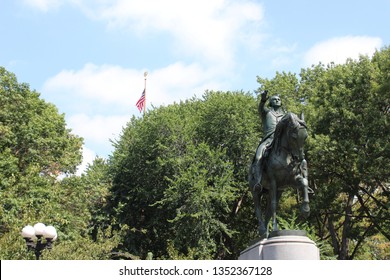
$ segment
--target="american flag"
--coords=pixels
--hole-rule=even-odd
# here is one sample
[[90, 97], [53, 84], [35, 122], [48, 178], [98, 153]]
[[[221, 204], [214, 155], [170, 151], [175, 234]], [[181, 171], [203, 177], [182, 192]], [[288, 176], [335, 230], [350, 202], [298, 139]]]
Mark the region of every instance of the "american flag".
[[145, 89], [144, 89], [141, 96], [137, 102], [136, 105], [140, 112], [142, 112], [143, 108], [144, 110], [145, 100]]

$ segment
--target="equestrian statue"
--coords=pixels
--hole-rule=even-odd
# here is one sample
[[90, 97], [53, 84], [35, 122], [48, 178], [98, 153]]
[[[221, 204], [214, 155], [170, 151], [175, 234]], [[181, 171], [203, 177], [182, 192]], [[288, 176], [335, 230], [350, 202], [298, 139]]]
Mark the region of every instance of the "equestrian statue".
[[[281, 106], [281, 100], [279, 96], [275, 95], [269, 98], [269, 107], [266, 107], [267, 97], [268, 92], [264, 91], [261, 95], [261, 100], [259, 104], [259, 113], [261, 117], [263, 126], [263, 137], [258, 146], [249, 171], [249, 184], [254, 201], [255, 208], [255, 212], [258, 222], [258, 229], [260, 237], [268, 237], [268, 225], [272, 218], [272, 230], [277, 232], [278, 228], [276, 218], [276, 214], [278, 203], [284, 189], [290, 186], [294, 187], [302, 192], [303, 202], [302, 200], [301, 211], [306, 218], [310, 214], [309, 200], [309, 193], [311, 190], [308, 185], [308, 178], [307, 163], [304, 157], [304, 144], [307, 137], [307, 128], [302, 114], [301, 119], [293, 113], [285, 113]], [[264, 215], [261, 206], [261, 202], [264, 195], [266, 198], [266, 207]]]

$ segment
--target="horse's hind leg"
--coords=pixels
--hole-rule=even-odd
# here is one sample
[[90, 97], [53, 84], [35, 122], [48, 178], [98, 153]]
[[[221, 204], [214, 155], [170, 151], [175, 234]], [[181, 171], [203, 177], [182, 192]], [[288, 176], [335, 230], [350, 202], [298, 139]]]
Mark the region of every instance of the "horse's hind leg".
[[259, 236], [262, 237], [266, 232], [266, 227], [262, 218], [261, 207], [261, 196], [260, 192], [256, 191], [252, 193], [253, 195], [254, 202], [255, 208], [255, 212], [258, 222], [258, 228]]
[[277, 206], [278, 202], [278, 194], [276, 182], [273, 176], [270, 176], [270, 186], [269, 190], [270, 204], [270, 209], [272, 217], [272, 223], [273, 231], [277, 231], [278, 229], [276, 217]]

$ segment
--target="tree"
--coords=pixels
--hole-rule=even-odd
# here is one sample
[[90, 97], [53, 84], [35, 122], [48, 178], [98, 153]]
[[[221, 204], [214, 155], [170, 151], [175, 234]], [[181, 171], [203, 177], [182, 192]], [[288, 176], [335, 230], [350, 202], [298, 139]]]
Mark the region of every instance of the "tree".
[[206, 92], [202, 100], [196, 99], [151, 110], [143, 119], [132, 119], [115, 145], [115, 151], [110, 160], [110, 172], [112, 179], [111, 213], [118, 222], [118, 227], [126, 224], [129, 228], [129, 235], [123, 242], [123, 250], [143, 257], [152, 249], [154, 257], [169, 258], [170, 251], [175, 251], [180, 255], [195, 258], [232, 258], [237, 252], [237, 247], [242, 247], [242, 242], [248, 242], [248, 235], [239, 236], [243, 223], [249, 224], [241, 215], [253, 210], [243, 206], [243, 202], [248, 196], [248, 187], [246, 181], [248, 164], [258, 140], [256, 130], [258, 123], [255, 100], [251, 95], [240, 92]]
[[69, 176], [58, 182], [52, 187], [56, 190], [50, 203], [53, 205], [51, 220], [59, 230], [59, 240], [55, 242], [52, 251], [43, 253], [43, 258], [50, 259], [83, 260], [101, 260], [113, 258], [115, 250], [121, 237], [120, 233], [112, 229], [105, 210], [110, 185], [106, 178], [107, 165], [106, 161], [100, 158], [96, 158], [87, 168], [85, 172], [80, 176]]
[[[248, 168], [261, 137], [261, 125], [257, 110], [260, 97], [241, 92], [222, 92], [206, 91], [202, 98], [196, 98], [150, 110], [143, 118], [132, 118], [114, 143], [115, 150], [107, 161], [97, 158], [82, 177], [72, 176], [81, 160], [81, 138], [71, 133], [55, 106], [40, 99], [39, 93], [30, 90], [27, 84], [19, 84], [14, 75], [0, 67], [0, 201], [0, 259], [25, 259], [27, 254], [24, 242], [19, 236], [22, 226], [40, 221], [53, 225], [58, 229], [59, 239], [51, 252], [46, 251], [42, 257], [48, 259], [79, 259], [142, 258], [225, 259], [236, 259], [238, 255], [257, 234], [253, 204], [247, 181]], [[291, 190], [285, 192], [280, 202], [279, 221], [285, 228], [302, 225], [321, 246], [324, 259], [336, 255], [340, 259], [388, 259], [390, 244], [389, 178], [390, 160], [389, 132], [390, 94], [390, 48], [383, 48], [371, 58], [364, 56], [340, 65], [317, 65], [301, 70], [300, 75], [277, 72], [273, 79], [258, 78], [259, 86], [257, 93], [267, 90], [272, 94], [281, 94], [285, 110], [297, 113], [304, 111], [309, 133], [306, 155], [309, 167], [309, 185], [316, 192], [311, 199], [312, 214], [307, 221], [298, 218], [298, 198]], [[57, 180], [59, 173], [67, 175], [63, 180]], [[331, 245], [333, 252], [327, 251]]]
[[37, 92], [30, 90], [28, 84], [19, 84], [15, 76], [0, 66], [0, 164], [2, 172], [0, 174], [0, 243], [1, 249], [0, 258], [24, 258], [23, 250], [25, 246], [20, 236], [20, 231], [23, 226], [40, 221], [53, 224], [56, 220], [55, 215], [61, 215], [53, 211], [57, 207], [52, 203], [56, 198], [57, 184], [56, 179], [59, 174], [72, 174], [81, 160], [81, 152], [82, 139], [72, 134], [65, 124], [64, 115], [59, 114], [55, 106], [42, 100]]
[[[112, 184], [109, 199], [108, 209], [114, 228], [126, 232], [119, 249], [144, 258], [150, 253], [159, 258], [192, 258], [235, 259], [248, 241], [256, 237], [255, 217], [247, 182], [247, 171], [257, 144], [261, 138], [260, 123], [257, 112], [259, 98], [240, 92], [218, 92], [206, 91], [202, 99], [193, 99], [166, 107], [154, 108], [141, 119], [132, 118], [118, 141], [114, 143], [115, 150], [109, 161], [108, 173]], [[388, 141], [389, 89], [389, 49], [385, 48], [370, 58], [363, 56], [358, 60], [351, 60], [341, 65], [332, 64], [325, 66], [321, 64], [302, 70], [299, 75], [288, 73], [277, 73], [273, 79], [257, 78], [260, 85], [257, 94], [266, 89], [272, 94], [281, 94], [286, 111], [298, 113], [304, 111], [310, 135], [306, 148], [306, 156], [309, 166], [309, 182], [315, 193], [311, 200], [312, 215], [305, 225], [325, 249], [332, 245], [333, 253], [325, 252], [325, 259], [335, 254], [340, 259], [363, 258], [371, 253], [371, 258], [387, 258], [388, 245], [375, 247], [379, 240], [389, 240], [389, 145]], [[291, 217], [297, 217], [296, 223], [303, 222], [296, 215], [294, 198], [291, 191], [283, 195], [280, 207], [280, 221], [286, 221]]]
[[[296, 112], [304, 111], [310, 134], [306, 151], [309, 168], [309, 176], [310, 186], [316, 190], [311, 202], [312, 214], [309, 223], [316, 228], [318, 238], [322, 241], [328, 240], [339, 259], [348, 259], [359, 258], [359, 252], [364, 251], [366, 256], [365, 244], [372, 238], [378, 241], [378, 234], [388, 240], [389, 236], [389, 165], [389, 145], [388, 141], [389, 121], [389, 72], [390, 68], [389, 47], [376, 52], [372, 59], [362, 55], [359, 60], [349, 60], [343, 65], [330, 64], [326, 66], [321, 64], [306, 69], [302, 69], [299, 80], [295, 74], [278, 72], [272, 80], [257, 77], [260, 84], [259, 93], [266, 89], [272, 94], [281, 94], [286, 110]], [[281, 213], [285, 211], [283, 203], [289, 203], [288, 197], [285, 196], [281, 206]], [[373, 258], [379, 253], [373, 253]]]
[[359, 60], [348, 60], [346, 64], [339, 65], [331, 64], [326, 67], [320, 64], [309, 69], [303, 69], [301, 73], [301, 84], [299, 89], [306, 97], [308, 111], [307, 118], [311, 132], [308, 154], [311, 171], [311, 181], [316, 187], [315, 207], [319, 226], [319, 234], [324, 238], [330, 238], [335, 252], [339, 259], [351, 259], [355, 258], [364, 242], [369, 237], [381, 232], [389, 240], [390, 217], [389, 212], [389, 191], [388, 187], [389, 177], [389, 147], [388, 138], [389, 124], [388, 120], [389, 112], [389, 93], [388, 89], [389, 65], [389, 47], [377, 52], [372, 59], [362, 55]]
[[168, 188], [164, 191], [164, 197], [156, 204], [162, 209], [166, 208], [171, 210], [174, 216], [166, 221], [175, 229], [175, 234], [170, 239], [175, 249], [183, 254], [187, 255], [191, 252], [190, 259], [212, 259], [227, 255], [229, 250], [226, 246], [224, 241], [228, 238], [232, 238], [233, 233], [232, 229], [228, 226], [227, 214], [230, 213], [232, 202], [235, 198], [235, 187], [232, 183], [233, 179], [233, 167], [228, 158], [222, 150], [211, 150], [209, 146], [205, 143], [201, 143], [195, 147], [191, 144], [187, 145], [187, 152], [182, 158], [175, 175], [170, 181]]
[[43, 100], [39, 98], [39, 93], [30, 90], [28, 84], [19, 84], [14, 75], [3, 68], [0, 68], [0, 96], [1, 100], [0, 115], [0, 132], [2, 136], [1, 141], [2, 151], [4, 151], [15, 160], [17, 171], [23, 173], [32, 165], [36, 165], [42, 174], [55, 176], [61, 173], [73, 173], [81, 160], [80, 148], [81, 150], [82, 139], [74, 135], [66, 128], [64, 116], [59, 114], [57, 109], [53, 104], [47, 103]]

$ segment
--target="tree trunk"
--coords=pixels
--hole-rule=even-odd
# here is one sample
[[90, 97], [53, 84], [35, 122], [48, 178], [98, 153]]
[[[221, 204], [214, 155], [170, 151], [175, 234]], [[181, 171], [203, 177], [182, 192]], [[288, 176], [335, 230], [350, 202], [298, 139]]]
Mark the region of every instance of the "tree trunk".
[[345, 219], [344, 219], [342, 235], [340, 252], [339, 255], [339, 259], [341, 260], [345, 260], [349, 259], [349, 242], [348, 235], [350, 230], [351, 224], [352, 212], [352, 208], [354, 197], [353, 193], [349, 193], [348, 197], [347, 204], [345, 211]]
[[339, 245], [337, 237], [337, 234], [333, 224], [333, 214], [329, 214], [328, 221], [328, 227], [332, 242], [333, 250], [334, 254], [339, 255]]

